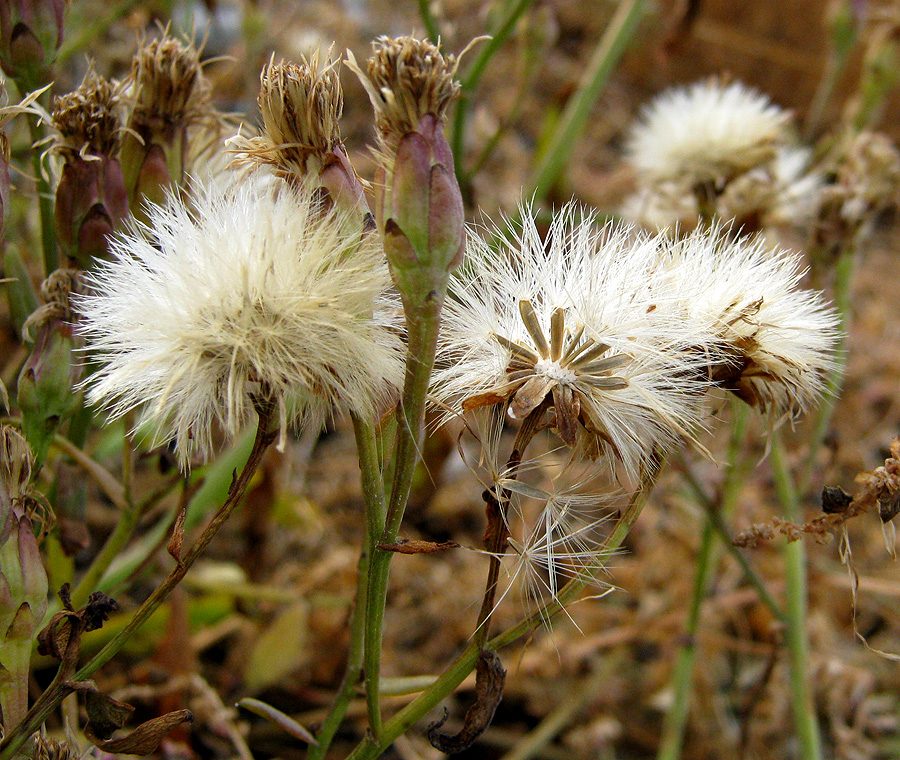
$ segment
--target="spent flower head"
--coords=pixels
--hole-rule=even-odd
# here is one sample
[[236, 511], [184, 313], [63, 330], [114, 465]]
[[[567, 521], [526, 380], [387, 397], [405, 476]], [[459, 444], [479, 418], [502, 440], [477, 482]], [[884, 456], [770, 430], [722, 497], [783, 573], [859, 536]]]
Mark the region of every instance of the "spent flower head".
[[495, 404], [507, 405], [510, 416], [520, 419], [554, 409], [549, 421], [565, 444], [583, 446], [590, 455], [606, 454], [613, 461], [621, 461], [628, 475], [635, 478], [683, 436], [691, 436], [701, 418], [698, 400], [704, 390], [700, 347], [707, 338], [682, 320], [667, 318], [668, 311], [657, 307], [641, 284], [657, 251], [657, 239], [622, 227], [598, 227], [590, 218], [580, 219], [579, 209], [572, 204], [556, 215], [544, 242], [528, 207], [521, 208], [522, 230], [492, 231], [501, 242], [499, 249], [471, 234], [466, 265], [451, 281], [432, 394], [441, 403], [459, 413]]
[[278, 177], [290, 182], [304, 182], [312, 178], [318, 180], [334, 201], [367, 212], [362, 184], [352, 167], [342, 143], [339, 126], [343, 105], [343, 96], [338, 73], [339, 62], [321, 59], [317, 50], [309, 59], [302, 57], [298, 63], [271, 60], [261, 72], [258, 102], [263, 122], [262, 136], [232, 140], [239, 160], [271, 167]]
[[373, 236], [360, 235], [358, 222], [338, 209], [324, 210], [313, 186], [273, 186], [261, 174], [235, 188], [210, 187], [189, 207], [172, 197], [165, 206], [151, 206], [148, 225], [135, 225], [112, 243], [117, 260], [101, 265], [88, 281], [95, 292], [81, 300], [82, 328], [100, 368], [89, 380], [89, 399], [106, 407], [114, 417], [139, 406], [144, 421], [159, 442], [173, 440], [184, 466], [193, 454], [209, 455], [216, 424], [232, 437], [252, 418], [256, 399], [277, 405], [283, 438], [288, 425], [320, 426], [335, 406], [372, 418], [402, 379], [402, 350], [397, 336], [386, 327], [388, 308], [372, 317], [389, 281]]
[[128, 214], [128, 195], [122, 170], [118, 157], [122, 125], [122, 114], [118, 87], [90, 70], [77, 90], [54, 100], [51, 117], [56, 130], [53, 149], [62, 156], [64, 162], [56, 191], [55, 222], [60, 248], [70, 261], [87, 268], [94, 259], [106, 256], [108, 238]]

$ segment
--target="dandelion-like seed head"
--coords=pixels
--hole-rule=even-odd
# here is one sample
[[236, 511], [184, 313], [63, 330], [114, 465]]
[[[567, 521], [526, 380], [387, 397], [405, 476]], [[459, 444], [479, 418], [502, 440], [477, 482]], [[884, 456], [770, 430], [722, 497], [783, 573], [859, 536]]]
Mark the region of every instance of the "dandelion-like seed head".
[[467, 265], [451, 281], [439, 354], [443, 361], [435, 375], [432, 392], [437, 400], [463, 413], [492, 404], [508, 405], [509, 414], [518, 419], [552, 410], [551, 425], [565, 444], [583, 446], [587, 453], [621, 462], [633, 478], [682, 436], [690, 436], [699, 421], [697, 402], [704, 385], [696, 380], [700, 363], [691, 345], [703, 344], [705, 337], [692, 334], [690, 324], [667, 319], [638, 285], [656, 253], [656, 240], [646, 235], [633, 236], [631, 228], [599, 228], [589, 219], [581, 220], [578, 207], [569, 206], [556, 216], [545, 243], [527, 209], [522, 209], [523, 228], [507, 238], [506, 249], [498, 251], [475, 235], [468, 235]]
[[669, 281], [658, 286], [680, 295], [685, 317], [712, 335], [711, 380], [753, 406], [777, 416], [805, 412], [824, 392], [826, 378], [834, 366], [834, 354], [840, 333], [838, 317], [819, 292], [798, 287], [804, 272], [799, 257], [771, 246], [759, 237], [732, 239], [721, 226], [666, 244], [663, 263], [657, 274]]
[[373, 236], [360, 234], [358, 220], [335, 208], [324, 211], [312, 186], [274, 188], [260, 175], [234, 189], [210, 188], [194, 200], [190, 209], [177, 198], [150, 209], [148, 224], [118, 237], [112, 247], [116, 260], [101, 265], [89, 280], [94, 293], [81, 299], [82, 329], [100, 369], [89, 380], [89, 400], [105, 407], [114, 417], [141, 407], [143, 422], [161, 443], [173, 439], [183, 465], [194, 455], [209, 455], [216, 426], [234, 437], [252, 416], [255, 398], [271, 402], [279, 409], [282, 437], [288, 425], [320, 425], [335, 405], [372, 419], [399, 384], [402, 374], [402, 350], [396, 334], [387, 328], [390, 308], [378, 309], [389, 279]]
[[448, 107], [460, 92], [460, 85], [455, 79], [459, 60], [453, 55], [443, 56], [439, 47], [428, 41], [409, 37], [392, 38], [383, 36], [373, 41], [373, 54], [368, 60], [365, 75], [350, 55], [348, 64], [359, 76], [375, 109], [376, 123], [382, 152], [390, 155], [398, 140], [404, 135], [417, 129], [424, 116], [431, 116], [439, 122], [444, 120]]
[[639, 173], [657, 180], [682, 180], [690, 187], [705, 183], [721, 183], [744, 171], [772, 160], [778, 147], [785, 142], [789, 113], [774, 104], [765, 96], [737, 82], [726, 85], [714, 80], [670, 90], [657, 97], [645, 110], [642, 117], [632, 130], [628, 146], [631, 162]]
[[78, 88], [72, 92], [54, 99], [51, 114], [53, 124], [58, 132], [57, 148], [60, 152], [73, 154], [90, 153], [112, 156], [117, 152], [120, 140], [121, 118], [118, 88], [112, 83], [90, 70]]

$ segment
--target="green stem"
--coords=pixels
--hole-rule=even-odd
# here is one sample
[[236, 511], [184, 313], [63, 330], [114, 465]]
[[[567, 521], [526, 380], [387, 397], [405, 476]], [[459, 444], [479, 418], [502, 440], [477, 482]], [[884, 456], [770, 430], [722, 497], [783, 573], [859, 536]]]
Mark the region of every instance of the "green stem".
[[71, 597], [73, 606], [77, 609], [84, 605], [88, 597], [93, 591], [98, 590], [100, 581], [113, 562], [120, 554], [132, 535], [142, 512], [142, 504], [131, 504], [126, 510], [121, 513], [114, 527], [103, 546], [73, 591]]
[[431, 4], [430, 0], [418, 0], [418, 6], [420, 18], [424, 26], [429, 39], [437, 45], [440, 40], [440, 33], [433, 13], [431, 8]]
[[570, 157], [572, 149], [588, 120], [591, 110], [614, 68], [633, 36], [647, 0], [621, 0], [590, 61], [576, 92], [568, 102], [557, 126], [532, 175], [529, 194], [536, 206], [547, 196]]
[[[41, 226], [42, 245], [45, 277], [55, 271], [59, 266], [59, 257], [56, 239], [54, 207], [54, 196], [49, 181], [42, 170], [40, 149], [32, 147], [31, 152], [32, 164], [36, 182]], [[28, 114], [28, 123], [32, 142], [32, 146], [42, 140], [44, 136], [38, 117], [32, 114]]]
[[715, 565], [714, 556], [715, 532], [711, 521], [707, 519], [704, 525], [701, 541], [696, 560], [695, 576], [685, 635], [686, 640], [678, 655], [672, 680], [674, 693], [673, 703], [665, 715], [660, 746], [657, 753], [657, 760], [676, 760], [680, 758], [689, 711], [689, 696], [693, 679], [693, 672], [697, 649], [697, 639], [702, 603], [711, 580]]
[[826, 382], [826, 393], [818, 411], [806, 458], [801, 467], [797, 480], [798, 488], [801, 493], [806, 493], [810, 486], [819, 451], [827, 435], [834, 413], [842, 385], [847, 356], [846, 350], [852, 316], [851, 297], [851, 289], [859, 241], [853, 240], [843, 249], [836, 262], [833, 290], [833, 297], [840, 322], [839, 327], [841, 334], [840, 343], [836, 346], [834, 364]]
[[130, 411], [125, 415], [125, 432], [123, 436], [122, 469], [123, 496], [126, 507], [120, 515], [112, 532], [71, 595], [72, 605], [77, 609], [84, 605], [91, 593], [96, 590], [103, 575], [128, 542], [142, 513], [142, 505], [135, 502], [133, 496], [134, 450], [128, 431], [134, 426], [134, 412]]
[[272, 407], [259, 405], [258, 409], [259, 417], [257, 432], [253, 449], [245, 467], [232, 483], [226, 501], [207, 526], [198, 539], [167, 577], [137, 610], [124, 628], [98, 653], [76, 673], [75, 680], [84, 680], [115, 655], [138, 628], [167, 598], [208, 545], [242, 499], [251, 479], [269, 446], [277, 435], [277, 431], [270, 430]]
[[[259, 419], [253, 449], [245, 467], [233, 480], [224, 504], [212, 519], [196, 542], [166, 578], [137, 610], [127, 624], [85, 665], [74, 675], [73, 680], [78, 681], [86, 679], [114, 656], [141, 625], [165, 600], [205, 549], [219, 529], [242, 499], [249, 483], [269, 445], [273, 442], [278, 430], [270, 430], [274, 408], [268, 404], [257, 404]], [[68, 674], [62, 674], [62, 668], [28, 713], [24, 721], [11, 730], [0, 743], [0, 760], [11, 760], [27, 739], [35, 733], [70, 691]]]
[[695, 579], [691, 597], [685, 634], [685, 643], [679, 651], [672, 679], [674, 694], [672, 704], [665, 716], [661, 740], [657, 754], [657, 760], [676, 760], [680, 757], [689, 714], [690, 693], [697, 650], [697, 639], [703, 600], [710, 585], [718, 557], [716, 521], [724, 527], [724, 516], [730, 514], [742, 487], [746, 473], [746, 466], [740, 462], [748, 412], [747, 406], [735, 398], [732, 402], [732, 422], [725, 475], [716, 504], [705, 498], [701, 499], [707, 512], [696, 560]]
[[690, 470], [684, 468], [683, 473], [686, 481], [693, 491], [696, 498], [706, 510], [708, 517], [727, 550], [732, 556], [742, 569], [746, 580], [755, 590], [760, 600], [781, 623], [786, 625], [786, 617], [780, 606], [771, 595], [764, 583], [741, 550], [734, 545], [730, 530]]
[[501, 760], [526, 760], [540, 755], [541, 750], [550, 743], [554, 737], [580, 713], [587, 707], [596, 696], [598, 690], [608, 685], [618, 668], [622, 657], [606, 657], [595, 665], [593, 670], [578, 687], [575, 692], [547, 715], [542, 721], [508, 752], [502, 756]]
[[[821, 738], [809, 681], [808, 645], [805, 627], [807, 613], [806, 556], [804, 540], [790, 541], [783, 548], [786, 577], [786, 605], [787, 625], [785, 635], [789, 658], [789, 678], [792, 697], [791, 704], [802, 760], [822, 760]], [[787, 519], [798, 522], [802, 517], [797, 489], [790, 472], [780, 431], [773, 431], [770, 457], [777, 493]]]
[[530, 7], [534, 0], [516, 0], [489, 39], [481, 48], [474, 62], [461, 79], [461, 94], [456, 106], [450, 140], [452, 152], [456, 159], [456, 172], [461, 185], [466, 175], [462, 168], [464, 156], [464, 141], [468, 111], [472, 95], [492, 58], [510, 36], [522, 14]]
[[[399, 409], [393, 462], [395, 467], [390, 500], [387, 507], [383, 529], [379, 543], [389, 545], [395, 543], [401, 525], [421, 447], [424, 412], [429, 381], [434, 362], [440, 319], [440, 313], [446, 288], [446, 280], [440, 289], [434, 288], [417, 301], [410, 297], [404, 304], [409, 337], [404, 388]], [[383, 627], [389, 572], [393, 552], [375, 550], [370, 559], [366, 607], [364, 672], [366, 693], [371, 731], [375, 737], [380, 737], [382, 724], [379, 688]]]
[[[383, 725], [381, 735], [368, 737], [356, 747], [347, 760], [373, 760], [385, 751], [397, 737], [403, 734], [456, 689], [475, 667], [481, 647], [473, 641], [445, 670], [433, 684]], [[587, 585], [585, 579], [571, 579], [560, 591], [555, 598], [549, 600], [530, 616], [511, 628], [489, 640], [484, 647], [494, 652], [511, 644], [535, 630], [579, 596]], [[605, 552], [612, 552], [619, 548], [642, 510], [655, 482], [655, 477], [648, 476], [633, 496], [628, 506], [619, 517], [603, 548]]]
[[349, 624], [350, 634], [346, 667], [340, 686], [327, 715], [316, 736], [317, 745], [311, 745], [307, 754], [307, 760], [323, 760], [333, 738], [343, 719], [363, 674], [366, 613], [367, 580], [371, 555], [384, 527], [385, 511], [384, 489], [379, 461], [379, 449], [374, 426], [352, 415], [366, 511], [366, 534], [357, 569], [357, 596]]

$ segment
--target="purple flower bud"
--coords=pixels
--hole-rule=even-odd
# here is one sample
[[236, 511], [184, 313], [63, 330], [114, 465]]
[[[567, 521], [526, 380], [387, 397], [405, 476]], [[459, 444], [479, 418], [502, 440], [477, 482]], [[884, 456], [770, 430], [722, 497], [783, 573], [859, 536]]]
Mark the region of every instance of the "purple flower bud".
[[29, 91], [46, 83], [50, 77], [50, 70], [63, 39], [65, 0], [0, 0], [0, 64], [5, 72]]

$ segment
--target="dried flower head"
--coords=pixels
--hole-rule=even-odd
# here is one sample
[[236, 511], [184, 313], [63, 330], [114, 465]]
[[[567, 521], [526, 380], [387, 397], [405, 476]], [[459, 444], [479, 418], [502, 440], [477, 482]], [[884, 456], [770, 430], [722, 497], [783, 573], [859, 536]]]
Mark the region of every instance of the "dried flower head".
[[121, 124], [121, 108], [118, 87], [89, 69], [79, 87], [70, 93], [54, 98], [51, 113], [52, 122], [58, 133], [55, 148], [65, 154], [99, 154], [109, 156], [115, 155], [119, 147]]
[[274, 188], [261, 175], [230, 190], [210, 188], [194, 201], [193, 211], [177, 198], [149, 210], [149, 224], [116, 238], [112, 248], [118, 260], [101, 265], [89, 280], [96, 293], [81, 300], [83, 330], [101, 366], [89, 381], [89, 398], [117, 416], [141, 406], [144, 420], [160, 442], [174, 440], [183, 465], [195, 454], [209, 455], [213, 426], [217, 423], [233, 437], [253, 415], [253, 398], [269, 400], [279, 408], [282, 438], [288, 425], [320, 426], [334, 405], [372, 418], [402, 378], [402, 350], [397, 338], [373, 312], [389, 281], [373, 236], [360, 235], [358, 222], [336, 208], [325, 212], [311, 186]]
[[382, 37], [373, 43], [374, 52], [367, 65], [368, 75], [362, 72], [349, 51], [347, 64], [359, 77], [374, 106], [378, 136], [375, 215], [394, 282], [401, 295], [408, 317], [421, 308], [429, 309], [428, 302], [444, 297], [447, 273], [461, 262], [464, 246], [464, 212], [461, 192], [456, 177], [453, 155], [443, 129], [447, 107], [461, 88], [454, 79], [458, 61], [452, 56], [444, 57], [436, 45], [410, 37], [392, 38]]
[[187, 124], [206, 116], [210, 108], [210, 90], [202, 72], [199, 50], [190, 42], [185, 43], [166, 34], [162, 38], [145, 42], [134, 57], [130, 76], [131, 92], [131, 127], [141, 135], [176, 131]]
[[839, 337], [839, 320], [834, 310], [827, 306], [821, 292], [800, 289], [799, 284], [804, 273], [800, 257], [769, 245], [760, 237], [734, 239], [721, 226], [666, 243], [650, 288], [676, 295], [680, 302], [667, 301], [681, 316], [712, 336], [711, 371], [713, 381], [764, 412], [796, 414], [807, 410], [824, 391], [826, 378], [834, 366], [833, 356]]
[[632, 129], [628, 146], [631, 161], [638, 173], [659, 180], [684, 180], [689, 187], [697, 184], [722, 182], [736, 175], [773, 159], [777, 149], [786, 140], [786, 129], [790, 115], [763, 95], [736, 82], [726, 85], [714, 80], [669, 90], [657, 97], [645, 110], [640, 121]]
[[351, 164], [342, 144], [339, 126], [343, 105], [343, 96], [338, 73], [339, 63], [327, 59], [320, 63], [320, 55], [317, 50], [309, 59], [303, 57], [299, 63], [275, 62], [273, 58], [261, 73], [258, 103], [263, 121], [262, 136], [231, 140], [240, 162], [270, 166], [276, 175], [289, 182], [305, 182], [314, 177], [333, 200], [368, 214], [363, 187]]
[[628, 475], [634, 477], [683, 436], [690, 436], [699, 423], [698, 399], [704, 389], [696, 346], [705, 345], [706, 338], [682, 320], [668, 319], [666, 309], [658, 309], [641, 284], [657, 249], [657, 240], [647, 235], [633, 236], [630, 228], [598, 228], [590, 219], [580, 220], [578, 207], [568, 206], [555, 217], [545, 243], [527, 207], [522, 209], [523, 229], [494, 234], [503, 241], [499, 250], [470, 234], [466, 266], [451, 282], [432, 393], [438, 401], [460, 413], [495, 404], [507, 405], [510, 416], [520, 419], [554, 409], [550, 424], [566, 444], [581, 444], [590, 455], [604, 454], [623, 465]]
[[396, 143], [403, 135], [417, 130], [423, 117], [430, 116], [440, 122], [444, 120], [447, 109], [460, 92], [460, 85], [455, 79], [459, 60], [453, 55], [443, 56], [439, 47], [428, 41], [409, 37], [392, 38], [383, 36], [372, 42], [373, 54], [368, 60], [365, 74], [361, 71], [352, 54], [348, 52], [348, 65], [360, 78], [374, 107], [380, 146], [383, 153], [390, 155], [396, 148]]
[[247, 153], [255, 160], [272, 165], [284, 175], [296, 174], [301, 176], [320, 170], [321, 166], [309, 167], [309, 160], [320, 160], [341, 142], [339, 123], [343, 106], [343, 97], [337, 70], [337, 63], [329, 60], [320, 65], [318, 50], [310, 59], [302, 58], [299, 63], [272, 60], [261, 71], [258, 103], [263, 121], [264, 136], [256, 140], [256, 149]]

